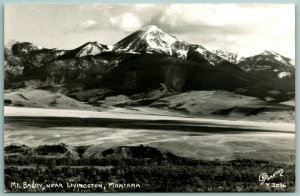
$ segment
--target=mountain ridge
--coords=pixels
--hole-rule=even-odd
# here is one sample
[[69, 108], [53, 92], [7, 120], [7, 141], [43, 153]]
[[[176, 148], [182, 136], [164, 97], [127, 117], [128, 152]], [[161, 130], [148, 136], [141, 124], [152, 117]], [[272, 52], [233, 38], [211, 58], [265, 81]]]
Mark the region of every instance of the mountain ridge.
[[[221, 58], [230, 62], [236, 64], [245, 59], [257, 55], [247, 56], [240, 56], [222, 49], [209, 50], [198, 44], [192, 44], [181, 40], [172, 35], [166, 33], [154, 25], [150, 25], [145, 27], [130, 34], [118, 42], [111, 46], [103, 44], [100, 44], [96, 41], [90, 41], [74, 49], [68, 50], [53, 48], [47, 50], [68, 51], [76, 51], [82, 48], [81, 54], [76, 54], [80, 57], [90, 55], [96, 55], [105, 52], [116, 51], [114, 52], [138, 53], [142, 52], [146, 53], [161, 52], [172, 56], [174, 53], [177, 47], [182, 47], [181, 49], [185, 47], [180, 53], [179, 58], [186, 58], [186, 54], [191, 46], [197, 46], [202, 50], [206, 50], [210, 53], [214, 54]], [[30, 48], [30, 52], [31, 51], [47, 49], [29, 42], [19, 42], [15, 40], [12, 40], [5, 44], [8, 49], [17, 44], [27, 44], [27, 48]], [[288, 63], [295, 66], [293, 58], [291, 59], [271, 50], [266, 50], [258, 55], [270, 55], [275, 54], [278, 58], [282, 58]], [[142, 40], [134, 40], [129, 46], [128, 39], [136, 36]], [[93, 51], [93, 47], [97, 47], [99, 51]], [[24, 51], [27, 49], [23, 45], [22, 50]], [[155, 35], [159, 37], [159, 39], [155, 39]], [[138, 44], [137, 46], [134, 46], [134, 42]], [[197, 51], [203, 54], [203, 51]], [[141, 45], [141, 48], [137, 47]], [[17, 52], [21, 54], [21, 51]]]
[[79, 86], [84, 89], [100, 87], [107, 89], [114, 94], [128, 92], [136, 93], [149, 89], [158, 89], [162, 83], [176, 91], [203, 90], [215, 89], [228, 90], [262, 98], [267, 97], [281, 99], [294, 89], [294, 80], [295, 71], [290, 59], [271, 51], [267, 51], [261, 54], [241, 59], [238, 63], [234, 61], [237, 55], [223, 51], [210, 51], [201, 45], [188, 43], [164, 32], [156, 26], [151, 25], [132, 33], [111, 47], [97, 42], [88, 42], [72, 50], [49, 49], [40, 47], [28, 42], [15, 42], [10, 49], [5, 50], [5, 88], [10, 88], [28, 80], [39, 80], [38, 84], [45, 86], [53, 86], [58, 85], [63, 86], [71, 92]]

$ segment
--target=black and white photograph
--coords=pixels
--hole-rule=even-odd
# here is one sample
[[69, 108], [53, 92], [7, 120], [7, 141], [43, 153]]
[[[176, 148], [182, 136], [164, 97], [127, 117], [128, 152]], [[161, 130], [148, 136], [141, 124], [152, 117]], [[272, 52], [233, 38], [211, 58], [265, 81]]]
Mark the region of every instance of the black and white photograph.
[[260, 3], [212, 4], [197, 3], [139, 4], [113, 4], [109, 3], [95, 4], [12, 4], [6, 3], [4, 10], [4, 192], [185, 192], [295, 192], [295, 158], [296, 154], [295, 127], [295, 4]]

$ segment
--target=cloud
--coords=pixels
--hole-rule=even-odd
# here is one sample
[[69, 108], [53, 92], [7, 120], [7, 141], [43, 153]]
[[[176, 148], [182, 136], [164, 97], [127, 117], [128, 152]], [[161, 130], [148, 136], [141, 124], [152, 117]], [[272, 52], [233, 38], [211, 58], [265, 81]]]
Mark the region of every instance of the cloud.
[[115, 17], [110, 17], [109, 22], [110, 20], [111, 25], [115, 26], [114, 27], [126, 32], [131, 32], [138, 29], [142, 27], [142, 23], [139, 18], [139, 17], [134, 14], [130, 12], [127, 12]]
[[250, 5], [246, 6], [238, 4], [171, 4], [162, 13], [158, 15], [153, 17], [152, 20], [164, 26], [172, 27], [174, 31], [181, 31], [186, 26], [194, 26], [196, 31], [198, 26], [207, 26], [219, 28], [233, 27], [233, 26], [242, 28], [255, 25], [260, 26], [265, 25], [265, 23], [269, 22], [269, 24], [274, 23], [278, 21], [286, 21], [287, 19], [291, 19], [289, 14], [290, 6], [281, 5], [275, 6], [254, 6]]
[[79, 33], [95, 31], [99, 29], [100, 26], [98, 21], [91, 19], [86, 19], [88, 20], [84, 20], [74, 21], [74, 23], [69, 25], [65, 31], [64, 30], [64, 34], [75, 34]]
[[219, 48], [242, 54], [246, 56], [258, 53], [266, 49], [273, 50], [293, 58], [295, 49], [295, 13], [294, 5], [290, 4], [161, 4], [157, 5], [153, 4], [136, 4], [128, 6], [125, 5], [119, 6], [114, 5], [109, 16], [109, 21], [115, 30], [120, 30], [123, 32], [130, 33], [148, 25], [156, 25], [164, 31], [190, 43], [200, 44], [208, 48]]
[[171, 4], [164, 7], [164, 10], [152, 16], [150, 20], [144, 22], [148, 25], [153, 24], [158, 26], [163, 30], [179, 38], [193, 43], [197, 43], [209, 48], [220, 48], [234, 52], [241, 53], [246, 56], [255, 54], [266, 49], [273, 50], [293, 58], [295, 49], [295, 10], [294, 5], [290, 4]]
[[96, 27], [98, 24], [98, 22], [94, 20], [90, 20], [92, 19], [88, 20], [80, 21], [79, 22], [78, 24], [79, 28], [89, 30], [87, 29], [92, 29]]
[[143, 4], [134, 4], [133, 7], [134, 8], [138, 10], [143, 10], [144, 11], [146, 9], [156, 9], [158, 6], [155, 4], [141, 3]]

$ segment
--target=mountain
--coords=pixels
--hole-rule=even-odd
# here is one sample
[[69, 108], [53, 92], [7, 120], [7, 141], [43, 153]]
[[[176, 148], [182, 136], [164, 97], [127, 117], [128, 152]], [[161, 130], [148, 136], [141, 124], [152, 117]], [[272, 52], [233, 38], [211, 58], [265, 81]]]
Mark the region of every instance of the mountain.
[[272, 77], [281, 79], [294, 77], [295, 73], [295, 68], [293, 60], [292, 60], [277, 53], [273, 51], [269, 51], [267, 50], [257, 55], [245, 58], [244, 58], [237, 64], [239, 67], [247, 72], [258, 73], [262, 73], [264, 74]]
[[29, 42], [16, 42], [16, 43], [12, 45], [11, 49], [14, 55], [17, 56], [27, 58], [25, 57], [31, 58], [29, 59], [35, 58], [39, 59], [39, 63], [45, 63], [53, 61], [59, 59], [74, 58], [92, 55], [97, 55], [104, 52], [108, 52], [112, 50], [109, 46], [95, 42], [88, 42], [77, 48], [70, 50], [60, 50], [55, 48], [51, 49], [43, 48], [39, 46], [37, 46]]
[[271, 97], [272, 99], [289, 100], [293, 95], [295, 86], [294, 81], [294, 67], [291, 60], [273, 52], [265, 52], [259, 55], [242, 59], [238, 64], [233, 63], [237, 56], [220, 50], [211, 52], [201, 45], [188, 43], [164, 32], [156, 26], [151, 25], [129, 35], [117, 43], [112, 47], [94, 42], [88, 42], [72, 50], [49, 49], [40, 47], [28, 42], [16, 42], [5, 49], [5, 88], [15, 88], [30, 84], [37, 88], [54, 87], [64, 87], [63, 91], [70, 95], [77, 91], [82, 91], [96, 88], [106, 92], [99, 97], [122, 94], [131, 95], [137, 93], [150, 92], [159, 88], [163, 85], [175, 92], [185, 92], [193, 90], [224, 90], [261, 98]]
[[21, 56], [23, 56], [31, 53], [35, 51], [41, 50], [44, 49], [40, 46], [32, 44], [34, 43], [26, 42], [17, 42], [15, 43], [11, 46], [11, 48], [12, 52], [16, 55]]
[[[199, 45], [191, 44], [185, 41], [182, 41], [175, 37], [166, 33], [154, 25], [151, 25], [146, 27], [131, 34], [115, 44], [112, 50], [116, 52], [135, 53], [142, 54], [149, 53], [147, 54], [157, 53], [164, 54], [177, 57], [183, 59], [204, 59], [208, 62], [213, 65], [220, 63], [223, 59]], [[193, 55], [198, 57], [189, 57], [188, 53], [193, 53]]]
[[[295, 95], [295, 68], [293, 64], [293, 60], [283, 56], [273, 51], [265, 51], [260, 54], [245, 58], [244, 58], [236, 65], [253, 77], [262, 78], [264, 82], [269, 84], [270, 88], [269, 93], [276, 95], [281, 95], [285, 94], [289, 99], [293, 99]], [[269, 97], [274, 97], [273, 95]]]
[[111, 50], [108, 46], [103, 44], [99, 44], [98, 42], [88, 42], [83, 45], [75, 49], [67, 51], [66, 53], [69, 55], [73, 55], [75, 57], [81, 57], [91, 55], [97, 55], [103, 52], [107, 52]]
[[239, 63], [240, 59], [241, 61], [241, 57], [240, 57], [236, 54], [232, 53], [219, 49], [218, 50], [214, 50], [211, 52], [222, 58], [230, 62], [231, 63], [235, 64]]
[[172, 55], [172, 51], [171, 46], [174, 42], [179, 41], [173, 36], [169, 35], [154, 25], [151, 25], [146, 27], [131, 34], [115, 44], [113, 47], [113, 51], [117, 52], [138, 53], [164, 53], [170, 55]]
[[5, 51], [4, 68], [5, 66], [5, 85], [7, 89], [13, 86], [23, 85], [24, 81], [33, 80], [40, 80], [34, 84], [41, 86], [47, 85], [64, 84], [76, 79], [83, 79], [83, 78], [91, 80], [110, 70], [117, 65], [120, 57], [120, 55], [105, 55], [101, 56], [102, 53], [109, 52], [110, 48], [105, 45], [99, 44], [96, 42], [89, 42], [79, 47], [72, 50], [60, 50], [55, 48], [49, 49], [40, 47], [28, 42], [15, 42], [12, 46], [10, 51], [9, 45]]
[[129, 60], [122, 62], [116, 67], [102, 77], [99, 82], [99, 88], [111, 88], [111, 95], [116, 95], [121, 94], [130, 95], [147, 91], [159, 88], [161, 84], [165, 84], [169, 88], [176, 92], [185, 92], [193, 90], [206, 90], [219, 89], [231, 91], [262, 98], [270, 96], [268, 92], [269, 85], [262, 80], [249, 75], [244, 71], [232, 64], [226, 61], [217, 66], [213, 66], [206, 61], [198, 62], [188, 60], [170, 56], [166, 56], [162, 54], [140, 54]]
[[16, 42], [12, 47], [12, 54], [16, 57], [22, 58], [21, 59], [23, 63], [23, 66], [31, 70], [32, 69], [37, 67], [41, 67], [46, 64], [53, 61], [57, 60], [61, 56], [65, 55], [66, 51], [64, 50], [59, 50], [55, 48], [50, 49], [44, 48], [40, 46], [34, 45], [33, 43], [27, 42]]

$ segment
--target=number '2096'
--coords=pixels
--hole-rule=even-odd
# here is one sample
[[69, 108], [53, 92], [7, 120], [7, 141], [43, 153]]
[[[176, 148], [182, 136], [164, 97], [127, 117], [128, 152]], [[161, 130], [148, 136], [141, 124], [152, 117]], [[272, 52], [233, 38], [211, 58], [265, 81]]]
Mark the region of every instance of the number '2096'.
[[267, 186], [274, 188], [286, 188], [286, 185], [283, 183], [266, 183]]

